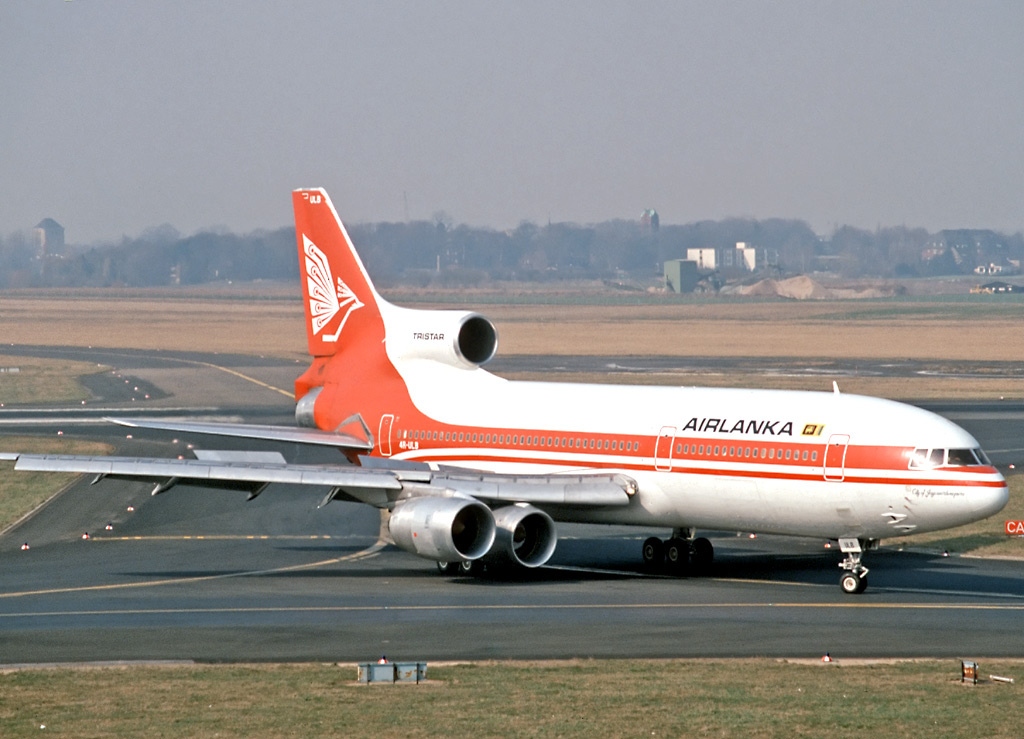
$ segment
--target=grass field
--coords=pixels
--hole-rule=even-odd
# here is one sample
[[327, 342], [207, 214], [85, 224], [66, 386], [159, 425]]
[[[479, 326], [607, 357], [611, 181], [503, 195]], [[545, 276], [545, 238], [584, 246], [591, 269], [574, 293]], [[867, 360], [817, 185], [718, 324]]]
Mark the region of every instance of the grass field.
[[757, 659], [719, 661], [582, 661], [563, 663], [495, 663], [428, 667], [428, 682], [420, 685], [356, 685], [354, 667], [329, 665], [204, 665], [11, 671], [0, 675], [0, 732], [5, 738], [47, 735], [181, 737], [187, 736], [264, 737], [350, 736], [355, 737], [739, 737], [893, 736], [905, 739], [955, 737], [1020, 737], [1020, 685], [988, 681], [987, 675], [1024, 678], [1024, 663], [1004, 661], [980, 662], [982, 683], [961, 685], [958, 660], [826, 665]]
[[5, 356], [0, 353], [0, 366], [4, 371], [0, 372], [0, 407], [17, 404], [48, 402], [70, 403], [89, 399], [89, 393], [77, 379], [83, 376], [105, 371], [107, 368], [86, 362], [17, 356]]
[[[65, 473], [12, 473], [14, 464], [10, 462], [0, 462], [0, 532], [6, 530], [9, 526], [40, 506], [77, 478], [77, 474]], [[14, 451], [26, 453], [106, 454], [111, 452], [109, 445], [88, 441], [27, 436], [21, 437], [3, 435], [0, 439], [0, 451]]]

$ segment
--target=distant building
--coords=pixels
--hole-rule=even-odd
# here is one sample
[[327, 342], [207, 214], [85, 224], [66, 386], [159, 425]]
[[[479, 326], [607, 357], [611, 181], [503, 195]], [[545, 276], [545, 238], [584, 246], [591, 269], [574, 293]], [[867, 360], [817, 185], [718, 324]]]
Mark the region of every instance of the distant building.
[[734, 256], [737, 260], [736, 266], [742, 265], [750, 272], [756, 271], [758, 265], [757, 260], [756, 249], [750, 246], [745, 242], [737, 242]]
[[721, 270], [756, 271], [759, 265], [756, 248], [749, 245], [745, 242], [737, 242], [734, 248], [695, 248], [687, 249], [687, 260], [695, 262], [700, 270], [708, 271]]
[[696, 264], [698, 269], [705, 271], [712, 271], [717, 269], [718, 262], [717, 258], [718, 250], [713, 248], [689, 248], [687, 251], [686, 259]]
[[37, 248], [37, 252], [39, 256], [63, 255], [65, 247], [65, 235], [64, 228], [57, 222], [51, 218], [45, 218], [34, 228], [33, 233]]
[[664, 276], [666, 287], [670, 290], [677, 293], [689, 293], [695, 290], [701, 278], [696, 261], [677, 259], [664, 262]]
[[958, 271], [964, 271], [972, 265], [984, 265], [985, 271], [978, 274], [996, 274], [987, 270], [990, 265], [1005, 265], [1007, 248], [1002, 236], [991, 230], [975, 229], [942, 230], [928, 242], [921, 255], [923, 261], [928, 262], [941, 258], [946, 259], [954, 265]]
[[657, 212], [653, 209], [648, 209], [642, 212], [640, 219], [641, 229], [642, 233], [658, 233], [660, 226], [660, 220]]

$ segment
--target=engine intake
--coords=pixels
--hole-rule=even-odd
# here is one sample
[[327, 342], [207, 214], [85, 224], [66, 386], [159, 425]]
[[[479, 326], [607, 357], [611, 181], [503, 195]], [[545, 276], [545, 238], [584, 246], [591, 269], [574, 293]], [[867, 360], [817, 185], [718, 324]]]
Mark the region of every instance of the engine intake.
[[549, 560], [555, 549], [557, 541], [554, 522], [546, 513], [528, 504], [516, 504], [496, 509], [493, 514], [497, 531], [494, 545], [485, 557], [485, 561], [497, 563], [511, 563], [528, 568], [535, 568], [543, 565]]
[[479, 559], [490, 550], [495, 540], [496, 532], [495, 520], [489, 508], [480, 502], [468, 498], [426, 496], [401, 501], [394, 506], [389, 523], [389, 529], [396, 546], [413, 554], [436, 561], [456, 562]]

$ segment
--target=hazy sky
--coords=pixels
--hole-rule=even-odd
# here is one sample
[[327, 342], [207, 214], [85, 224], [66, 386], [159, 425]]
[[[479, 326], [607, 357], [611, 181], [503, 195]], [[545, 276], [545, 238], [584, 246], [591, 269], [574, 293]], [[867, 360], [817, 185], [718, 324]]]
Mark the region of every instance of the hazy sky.
[[0, 234], [30, 228], [47, 215], [64, 224], [70, 244], [114, 239], [167, 222], [187, 234], [212, 226], [240, 231], [289, 225], [291, 189], [325, 185], [344, 219], [356, 222], [428, 218], [443, 210], [457, 222], [505, 228], [524, 220], [589, 222], [635, 217], [654, 206], [665, 224], [734, 216], [801, 218], [825, 234], [837, 224], [992, 228], [1013, 232], [1024, 229], [1024, 2], [848, 2], [776, 0], [772, 2], [377, 2], [222, 0], [5, 0], [0, 6]]

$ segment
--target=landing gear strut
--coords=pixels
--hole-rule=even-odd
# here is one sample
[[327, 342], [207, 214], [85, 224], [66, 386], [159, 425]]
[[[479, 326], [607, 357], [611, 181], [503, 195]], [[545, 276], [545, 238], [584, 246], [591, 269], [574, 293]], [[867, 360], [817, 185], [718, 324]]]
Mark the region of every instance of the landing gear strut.
[[669, 539], [663, 540], [656, 537], [651, 537], [645, 540], [642, 549], [642, 556], [645, 567], [654, 572], [665, 570], [671, 575], [684, 576], [691, 574], [704, 574], [709, 569], [714, 557], [713, 544], [706, 538], [694, 538], [693, 529], [675, 529]]
[[840, 579], [840, 586], [845, 594], [860, 594], [866, 590], [868, 583], [867, 578], [868, 568], [862, 564], [863, 551], [876, 547], [877, 541], [873, 540], [850, 538], [840, 538], [839, 543], [841, 551], [847, 555], [839, 565], [844, 571]]

